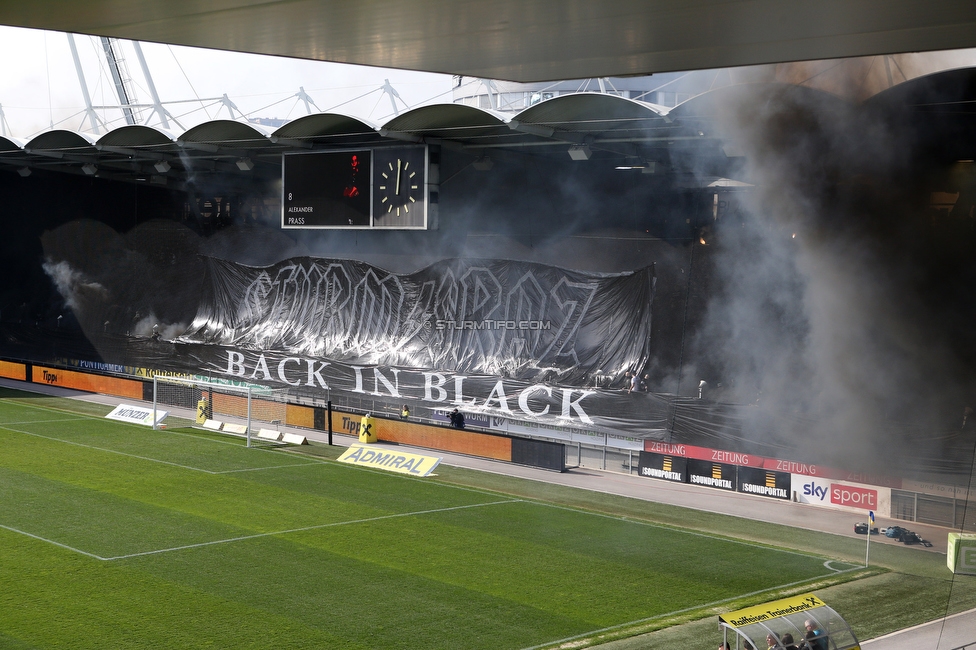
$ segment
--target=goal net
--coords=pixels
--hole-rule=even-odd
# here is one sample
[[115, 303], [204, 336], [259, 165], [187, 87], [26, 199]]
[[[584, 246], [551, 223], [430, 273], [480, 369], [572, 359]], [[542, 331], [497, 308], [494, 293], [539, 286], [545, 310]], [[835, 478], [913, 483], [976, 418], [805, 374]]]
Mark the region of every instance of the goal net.
[[262, 429], [276, 429], [286, 421], [288, 389], [275, 389], [259, 385], [235, 385], [192, 379], [156, 376], [153, 381], [153, 398], [154, 420], [156, 410], [182, 409], [194, 413], [191, 418], [213, 430], [246, 437], [248, 447], [253, 446], [259, 439], [267, 443], [267, 436], [258, 436]]

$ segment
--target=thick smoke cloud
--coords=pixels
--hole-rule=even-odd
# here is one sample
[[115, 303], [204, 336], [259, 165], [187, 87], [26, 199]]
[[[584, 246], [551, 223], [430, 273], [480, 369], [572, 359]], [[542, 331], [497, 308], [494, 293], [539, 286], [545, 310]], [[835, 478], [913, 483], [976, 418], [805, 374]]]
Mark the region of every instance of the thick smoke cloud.
[[[913, 165], [911, 139], [867, 108], [841, 102], [828, 95], [785, 86], [763, 93], [747, 87], [730, 94], [717, 115], [722, 131], [746, 155], [748, 179], [757, 187], [747, 195], [747, 216], [737, 223], [721, 224], [711, 259], [716, 286], [695, 344], [700, 358], [715, 368], [728, 385], [729, 399], [756, 404], [747, 429], [759, 438], [785, 439], [846, 466], [905, 451], [898, 443], [958, 426], [969, 390], [945, 321], [933, 316], [934, 297], [921, 292], [921, 279], [932, 276], [931, 261], [938, 253], [924, 233], [926, 195], [908, 180], [924, 173]], [[966, 315], [943, 303], [955, 321]]]

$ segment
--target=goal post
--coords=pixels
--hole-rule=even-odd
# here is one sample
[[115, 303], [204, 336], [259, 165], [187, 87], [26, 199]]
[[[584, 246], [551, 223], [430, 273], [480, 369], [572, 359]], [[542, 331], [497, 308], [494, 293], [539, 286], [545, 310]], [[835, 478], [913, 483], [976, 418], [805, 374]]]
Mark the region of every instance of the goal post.
[[[288, 389], [276, 389], [254, 384], [241, 385], [196, 379], [162, 376], [153, 377], [153, 413], [155, 422], [156, 411], [164, 407], [189, 411], [195, 414], [189, 418], [194, 419], [200, 424], [206, 423], [215, 430], [246, 437], [248, 447], [253, 446], [259, 429], [264, 425], [276, 426], [285, 423]], [[154, 428], [159, 428], [154, 422]]]

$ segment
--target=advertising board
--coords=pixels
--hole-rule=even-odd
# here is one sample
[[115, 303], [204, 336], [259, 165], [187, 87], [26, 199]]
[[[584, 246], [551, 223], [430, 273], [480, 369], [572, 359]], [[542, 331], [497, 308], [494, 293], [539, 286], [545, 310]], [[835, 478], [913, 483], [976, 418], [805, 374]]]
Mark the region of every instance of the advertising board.
[[644, 477], [655, 478], [683, 483], [687, 481], [687, 459], [682, 457], [644, 452], [640, 452], [639, 475]]
[[741, 466], [737, 470], [738, 486], [740, 492], [787, 500], [791, 498], [791, 474], [751, 467]]
[[695, 459], [689, 459], [687, 463], [688, 483], [732, 491], [736, 491], [736, 466]]

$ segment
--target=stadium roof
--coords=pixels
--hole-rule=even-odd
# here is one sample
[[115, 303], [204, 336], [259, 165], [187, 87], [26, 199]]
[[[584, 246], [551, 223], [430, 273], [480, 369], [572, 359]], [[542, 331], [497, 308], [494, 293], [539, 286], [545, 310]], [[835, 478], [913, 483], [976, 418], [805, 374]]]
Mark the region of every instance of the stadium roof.
[[224, 172], [239, 176], [244, 183], [252, 171], [271, 177], [280, 174], [282, 155], [316, 150], [401, 145], [405, 142], [432, 144], [470, 152], [473, 158], [504, 149], [565, 157], [572, 145], [586, 145], [594, 157], [640, 158], [637, 144], [685, 137], [686, 127], [669, 119], [660, 107], [605, 94], [574, 94], [554, 98], [512, 116], [458, 104], [431, 105], [410, 110], [380, 126], [340, 114], [324, 113], [302, 117], [271, 131], [259, 125], [231, 120], [213, 120], [193, 127], [179, 135], [149, 126], [124, 126], [99, 136], [65, 130], [50, 130], [23, 144], [11, 138], [0, 138], [0, 167], [28, 170], [40, 169], [133, 181], [145, 181], [179, 188], [189, 175], [204, 172]]
[[517, 81], [532, 81], [646, 74], [657, 72], [971, 47], [976, 46], [976, 2], [952, 0], [931, 3], [875, 0], [822, 0], [813, 4], [774, 0], [618, 0], [614, 2], [527, 0], [389, 0], [376, 3], [309, 0], [217, 0], [208, 3], [162, 2], [147, 0], [50, 0], [6, 0], [0, 4], [0, 24], [174, 44]]
[[[64, 130], [50, 130], [23, 143], [13, 138], [0, 138], [0, 169], [17, 170], [23, 175], [46, 170], [135, 182], [148, 182], [182, 190], [189, 178], [209, 174], [220, 175], [230, 186], [280, 178], [282, 154], [302, 152], [423, 143], [469, 154], [472, 162], [485, 156], [495, 159], [513, 155], [588, 160], [591, 164], [641, 166], [648, 162], [667, 162], [679, 149], [682, 155], [693, 154], [716, 176], [736, 178], [735, 143], [727, 140], [721, 129], [720, 108], [739, 92], [753, 95], [802, 92], [808, 105], [830, 112], [858, 104], [818, 89], [781, 83], [760, 83], [713, 89], [670, 109], [609, 94], [581, 93], [563, 95], [538, 103], [514, 115], [458, 104], [430, 105], [409, 110], [381, 125], [336, 113], [313, 114], [291, 121], [274, 130], [244, 121], [216, 120], [199, 124], [179, 135], [151, 126], [125, 125], [100, 136]], [[916, 130], [943, 149], [931, 152], [946, 159], [976, 159], [976, 145], [965, 135], [976, 128], [976, 113], [966, 108], [976, 103], [976, 68], [945, 71], [907, 81], [873, 96], [861, 106]]]

